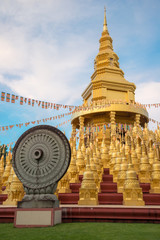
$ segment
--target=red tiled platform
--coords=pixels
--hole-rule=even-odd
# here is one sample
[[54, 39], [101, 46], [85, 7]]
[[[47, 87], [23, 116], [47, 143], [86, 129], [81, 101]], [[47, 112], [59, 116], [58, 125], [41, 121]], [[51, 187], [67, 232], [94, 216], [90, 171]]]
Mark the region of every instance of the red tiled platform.
[[[106, 205], [110, 204], [119, 205], [123, 204], [123, 195], [120, 193], [99, 193], [98, 196], [99, 203], [100, 205], [103, 204], [108, 204]], [[78, 204], [79, 197], [79, 193], [60, 193], [58, 198], [59, 198], [60, 203], [63, 204]]]
[[[115, 222], [151, 222], [160, 223], [160, 194], [149, 194], [150, 184], [146, 183], [141, 183], [140, 185], [142, 188], [143, 194], [143, 198], [145, 202], [145, 205], [151, 205], [153, 206], [137, 207], [131, 207], [123, 206], [123, 195], [117, 192], [117, 184], [113, 182], [113, 176], [109, 174], [109, 169], [104, 169], [104, 173], [102, 178], [101, 189], [101, 193], [98, 194], [99, 206], [79, 206], [77, 205], [79, 198], [79, 189], [81, 185], [82, 178], [83, 177], [79, 175], [80, 183], [70, 184], [71, 189], [73, 193], [59, 194], [59, 199], [62, 205], [63, 211], [62, 218], [63, 222], [80, 222], [89, 221], [94, 222], [92, 221]], [[13, 222], [15, 208], [0, 207], [0, 222]]]
[[58, 198], [61, 204], [78, 204], [79, 197], [79, 193], [59, 193], [58, 196]]
[[112, 208], [102, 207], [63, 207], [62, 210], [62, 214], [63, 222], [67, 223], [68, 222], [145, 222], [160, 223], [160, 208], [119, 208], [110, 207]]
[[145, 193], [147, 194], [143, 194], [143, 200], [145, 201], [145, 205], [160, 205], [160, 194], [150, 194], [152, 193], [149, 194]]
[[101, 189], [101, 193], [117, 193], [117, 184], [115, 183], [102, 182], [100, 185]]
[[84, 175], [79, 175], [79, 181], [82, 182], [83, 176]]
[[0, 194], [0, 205], [7, 199], [8, 195], [6, 194]]
[[[117, 193], [117, 183], [113, 183], [113, 176], [109, 174], [109, 169], [104, 169], [104, 173], [102, 177], [102, 181], [100, 185], [100, 192], [98, 195], [99, 204], [102, 205], [122, 205], [123, 203], [123, 194], [119, 193]], [[59, 199], [61, 204], [78, 204], [79, 196], [79, 191], [81, 184], [82, 179], [83, 175], [79, 176], [80, 182], [81, 183], [76, 183], [70, 184], [70, 187], [72, 191], [72, 193], [59, 194]], [[140, 183], [141, 188], [142, 188], [145, 205], [160, 205], [160, 194], [149, 194], [150, 186], [150, 184], [148, 183]]]
[[99, 204], [102, 205], [102, 204], [107, 205], [111, 205], [109, 204], [115, 205], [119, 205], [123, 204], [123, 195], [120, 193], [99, 193], [98, 196]]
[[1, 207], [0, 210], [0, 223], [10, 223], [14, 222], [14, 215], [16, 208], [14, 207]]
[[[111, 193], [117, 193], [117, 184], [115, 183], [109, 183], [103, 182], [100, 184], [101, 188], [101, 193], [108, 193], [106, 192]], [[71, 183], [70, 186], [71, 191], [72, 189], [72, 193], [79, 193], [79, 190], [81, 186], [81, 183]]]
[[111, 175], [107, 175], [103, 174], [102, 179], [103, 182], [113, 182], [113, 176]]
[[70, 183], [70, 188], [72, 191], [72, 193], [79, 193], [79, 188], [81, 187], [81, 183]]
[[[61, 206], [62, 208], [62, 222], [66, 223], [69, 222], [137, 222], [156, 223], [160, 223], [160, 208], [152, 207], [124, 207], [120, 206], [112, 207], [102, 206], [104, 207], [98, 206], [99, 207], [93, 206], [81, 207], [77, 206], [73, 207], [67, 206]], [[13, 207], [1, 207], [0, 210], [0, 223], [12, 223], [14, 220], [14, 214], [17, 208]]]
[[109, 172], [109, 168], [105, 168], [104, 170], [104, 174], [107, 175], [111, 174]]
[[145, 193], [149, 193], [150, 187], [150, 183], [140, 183], [140, 187], [142, 188], [142, 192]]

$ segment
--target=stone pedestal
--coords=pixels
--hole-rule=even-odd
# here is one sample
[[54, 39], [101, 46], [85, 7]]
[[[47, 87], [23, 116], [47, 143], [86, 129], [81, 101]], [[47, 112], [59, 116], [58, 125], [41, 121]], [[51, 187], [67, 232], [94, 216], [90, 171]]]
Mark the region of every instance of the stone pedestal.
[[[56, 128], [46, 125], [41, 125], [30, 129], [23, 134], [17, 141], [14, 147], [13, 152], [13, 158], [12, 163], [17, 180], [22, 182], [25, 193], [26, 193], [22, 200], [23, 201], [18, 202], [18, 207], [15, 213], [14, 224], [15, 227], [43, 227], [54, 226], [54, 225], [62, 222], [62, 211], [59, 207], [59, 201], [54, 193], [56, 192], [57, 185], [60, 179], [64, 180], [64, 183], [68, 183], [67, 174], [67, 170], [69, 166], [71, 157], [71, 152], [70, 145], [67, 139], [63, 133]], [[15, 196], [17, 196], [17, 190], [19, 194], [18, 182], [15, 180], [14, 191]], [[15, 199], [19, 200], [18, 198]]]
[[46, 227], [53, 226], [62, 222], [62, 209], [60, 208], [18, 208], [15, 212], [14, 223], [14, 227], [21, 228], [40, 227]]
[[59, 203], [58, 199], [56, 200], [31, 200], [27, 201], [23, 200], [18, 202], [17, 207], [20, 208], [59, 208]]

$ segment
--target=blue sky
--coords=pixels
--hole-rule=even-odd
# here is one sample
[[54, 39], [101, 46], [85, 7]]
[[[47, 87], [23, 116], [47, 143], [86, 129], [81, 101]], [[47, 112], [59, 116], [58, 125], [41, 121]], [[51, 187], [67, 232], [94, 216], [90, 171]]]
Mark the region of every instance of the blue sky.
[[[6, 0], [1, 2], [0, 10], [0, 89], [3, 91], [30, 98], [53, 102], [57, 103], [78, 105], [82, 103], [81, 94], [90, 81], [93, 70], [94, 59], [99, 50], [99, 41], [103, 27], [104, 5], [106, 5], [108, 29], [113, 41], [113, 47], [119, 58], [120, 66], [124, 73], [127, 80], [135, 83], [137, 87], [136, 94], [136, 101], [143, 103], [160, 103], [160, 34], [160, 0], [154, 0], [85, 0]], [[36, 120], [58, 115], [61, 111], [41, 109], [37, 107], [23, 106], [15, 104], [0, 102], [0, 126], [4, 126]], [[5, 144], [15, 141], [28, 128], [22, 127], [21, 129], [17, 128], [4, 132], [0, 132], [0, 141]], [[149, 110], [150, 117], [160, 122], [160, 112], [159, 108], [153, 108]], [[69, 138], [70, 130], [69, 125], [64, 125], [60, 129], [66, 131]], [[52, 121], [47, 124], [56, 125], [57, 121]], [[59, 123], [64, 121], [62, 117]]]

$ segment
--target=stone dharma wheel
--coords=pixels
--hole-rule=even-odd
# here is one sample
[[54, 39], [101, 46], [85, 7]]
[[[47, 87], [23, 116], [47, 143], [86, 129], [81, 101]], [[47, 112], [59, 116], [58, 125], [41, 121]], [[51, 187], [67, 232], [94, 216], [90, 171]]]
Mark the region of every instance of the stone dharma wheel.
[[63, 176], [69, 167], [71, 155], [70, 145], [66, 137], [61, 131], [54, 127], [46, 125], [41, 125], [32, 128], [25, 132], [17, 141], [13, 150], [13, 158], [12, 162], [14, 170], [19, 179], [23, 184], [26, 195], [24, 199], [28, 197], [28, 200], [35, 198], [42, 199], [48, 196], [48, 200], [52, 198], [51, 195], [55, 192], [58, 182]]

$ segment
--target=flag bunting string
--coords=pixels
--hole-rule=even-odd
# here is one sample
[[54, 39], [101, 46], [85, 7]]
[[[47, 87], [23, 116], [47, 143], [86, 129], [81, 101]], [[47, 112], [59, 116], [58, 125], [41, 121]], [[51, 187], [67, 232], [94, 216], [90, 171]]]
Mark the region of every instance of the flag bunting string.
[[[104, 129], [110, 128], [111, 124], [109, 123], [107, 123], [102, 126], [83, 127], [82, 129], [84, 133], [84, 134], [88, 134], [96, 132], [100, 132], [103, 128]], [[116, 123], [116, 127], [117, 127], [119, 131], [125, 130], [123, 131], [131, 130], [133, 126], [131, 125], [124, 124], [118, 123]], [[60, 127], [65, 124], [69, 123], [72, 120], [70, 119], [68, 120], [56, 125], [55, 127], [57, 128]], [[49, 118], [44, 119], [43, 118], [42, 121], [44, 120], [46, 121], [51, 120], [58, 119], [55, 117], [62, 116], [60, 115], [57, 116]], [[158, 123], [156, 124], [160, 125], [160, 122], [157, 121], [153, 119], [149, 118], [149, 122], [150, 121], [154, 123]], [[15, 142], [16, 144], [16, 141], [5, 145], [5, 144], [3, 145], [9, 147], [10, 145], [12, 146]], [[75, 137], [78, 133], [79, 135], [80, 130], [79, 128], [76, 132]], [[36, 121], [41, 121], [41, 120], [37, 120], [35, 121], [33, 122], [29, 122], [35, 125]], [[77, 139], [79, 139], [78, 135], [76, 138]], [[4, 129], [3, 131], [7, 130], [8, 129]], [[68, 115], [70, 114], [72, 113], [68, 113]], [[26, 126], [30, 125], [28, 124], [29, 125], [24, 125]], [[73, 137], [73, 132], [72, 135]], [[62, 117], [58, 117], [60, 118]]]
[[[57, 128], [62, 126], [70, 122], [72, 120], [70, 119], [68, 120], [56, 125], [55, 127]], [[17, 142], [15, 141], [7, 144], [3, 144], [5, 148], [6, 145], [7, 147], [11, 146]], [[63, 130], [64, 134], [66, 133], [64, 132]]]
[[25, 105], [23, 104], [29, 105], [33, 107], [36, 105], [39, 107], [42, 107], [44, 109], [54, 109], [59, 110], [61, 108], [65, 109], [69, 109], [69, 111], [72, 111], [74, 107], [75, 106], [69, 105], [67, 105], [54, 103], [38, 100], [37, 100], [30, 98], [19, 96], [17, 95], [4, 92], [1, 92], [1, 101], [6, 102], [14, 103], [19, 102], [20, 105]]
[[78, 109], [76, 108], [83, 110], [94, 107], [103, 107], [112, 104], [123, 104], [132, 105], [136, 107], [140, 107], [146, 109], [146, 107], [150, 108], [153, 107], [157, 108], [160, 107], [160, 103], [147, 104], [143, 104], [136, 102], [128, 102], [120, 100], [109, 101], [103, 100], [94, 101], [90, 103], [90, 106], [84, 106], [86, 105], [78, 106], [70, 105], [53, 103], [40, 100], [36, 100], [31, 98], [24, 97], [9, 93], [7, 93], [3, 91], [2, 93], [1, 91], [1, 101], [6, 102], [14, 103], [19, 102], [20, 105], [29, 105], [33, 107], [36, 105], [36, 106], [41, 107], [44, 109], [54, 109], [58, 110], [62, 108], [65, 109], [69, 108], [69, 111], [72, 111], [74, 109]]
[[157, 125], [160, 125], [160, 122], [159, 122], [156, 120], [149, 118], [149, 121], [155, 123], [157, 123]]
[[[10, 130], [14, 127], [17, 126], [15, 127], [21, 128], [23, 126], [27, 127], [28, 126], [31, 124], [34, 124], [32, 125], [36, 124], [45, 123], [45, 122], [57, 119], [60, 119], [66, 116], [71, 115], [72, 112], [68, 112], [70, 113], [66, 113], [59, 115], [55, 116], [41, 119], [40, 120], [36, 120], [28, 122], [15, 124], [6, 126], [2, 126], [0, 127], [0, 131], [5, 131]], [[59, 125], [59, 124], [55, 126], [57, 127], [61, 125]]]

